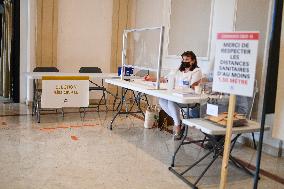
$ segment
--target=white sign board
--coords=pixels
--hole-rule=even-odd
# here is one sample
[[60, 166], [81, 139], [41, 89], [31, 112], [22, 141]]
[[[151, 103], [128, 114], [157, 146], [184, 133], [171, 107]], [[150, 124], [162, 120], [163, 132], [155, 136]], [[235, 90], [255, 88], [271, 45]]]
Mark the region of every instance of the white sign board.
[[44, 108], [52, 108], [73, 107], [89, 107], [89, 77], [83, 76], [44, 76], [42, 79], [42, 84], [41, 107]]
[[207, 115], [211, 115], [217, 117], [218, 117], [218, 105], [211, 104], [207, 103], [207, 107], [206, 112]]
[[256, 67], [257, 53], [258, 48], [259, 32], [232, 32], [228, 33], [217, 33], [216, 51], [214, 69], [213, 87], [213, 91], [221, 92], [244, 96], [252, 96], [253, 94]]

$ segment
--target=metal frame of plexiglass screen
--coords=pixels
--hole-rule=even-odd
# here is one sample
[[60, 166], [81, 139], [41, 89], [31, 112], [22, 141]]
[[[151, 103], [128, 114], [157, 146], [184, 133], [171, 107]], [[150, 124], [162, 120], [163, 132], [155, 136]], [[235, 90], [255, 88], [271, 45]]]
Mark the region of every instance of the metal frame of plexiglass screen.
[[[121, 73], [125, 73], [126, 68], [130, 68], [138, 70], [145, 70], [150, 71], [155, 73], [157, 79], [155, 85], [158, 90], [160, 87], [160, 79], [162, 63], [163, 52], [164, 34], [164, 26], [159, 27], [145, 28], [136, 29], [132, 29], [124, 30], [123, 37], [122, 58], [122, 62]], [[125, 74], [121, 74], [121, 79], [125, 79]]]

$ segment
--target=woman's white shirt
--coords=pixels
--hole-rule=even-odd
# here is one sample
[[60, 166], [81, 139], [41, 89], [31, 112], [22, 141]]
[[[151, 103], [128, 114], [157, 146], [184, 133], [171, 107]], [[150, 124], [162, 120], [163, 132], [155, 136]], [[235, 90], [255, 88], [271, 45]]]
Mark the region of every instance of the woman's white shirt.
[[178, 70], [177, 69], [175, 78], [176, 88], [188, 88], [193, 84], [196, 82], [197, 82], [202, 79], [202, 73], [200, 68], [196, 68], [192, 71], [184, 72], [182, 72]]

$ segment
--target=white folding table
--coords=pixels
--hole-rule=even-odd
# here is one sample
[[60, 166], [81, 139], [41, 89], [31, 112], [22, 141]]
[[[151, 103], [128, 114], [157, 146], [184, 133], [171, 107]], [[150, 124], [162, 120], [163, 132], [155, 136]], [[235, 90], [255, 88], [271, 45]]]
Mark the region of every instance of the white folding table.
[[[200, 95], [196, 94], [192, 94], [188, 96], [178, 96], [174, 94], [174, 90], [161, 89], [157, 90], [154, 86], [149, 85], [149, 81], [147, 84], [144, 80], [144, 83], [140, 81], [131, 80], [111, 79], [106, 79], [105, 82], [116, 86], [122, 87], [121, 102], [120, 107], [119, 105], [118, 111], [113, 118], [110, 124], [110, 128], [112, 131], [112, 125], [114, 121], [119, 114], [134, 114], [141, 113], [144, 117], [144, 113], [141, 109], [140, 104], [140, 96], [142, 93], [156, 97], [161, 98], [172, 101], [177, 103], [184, 104], [188, 105], [187, 109], [189, 109], [189, 104], [195, 103], [199, 103], [202, 101], [200, 100], [205, 100], [209, 98], [219, 98], [219, 95], [210, 95], [204, 94]], [[134, 99], [137, 106], [138, 107], [138, 111], [130, 112], [132, 111], [122, 111], [123, 103], [124, 103], [126, 99], [125, 97], [128, 91], [137, 91], [139, 95], [136, 95]], [[190, 112], [187, 110], [187, 114], [188, 113]]]
[[[171, 167], [168, 168], [172, 172], [187, 184], [193, 188], [198, 189], [197, 184], [214, 162], [219, 156], [222, 156], [226, 131], [226, 128], [218, 125], [210, 121], [200, 118], [196, 119], [183, 119], [182, 122], [186, 127], [185, 131], [186, 135], [185, 136], [173, 155]], [[207, 141], [212, 142], [213, 148], [198, 160], [191, 165], [181, 173], [177, 172], [173, 167], [175, 166], [175, 157], [177, 153], [182, 145], [196, 143], [201, 142], [201, 140], [194, 140], [185, 142], [186, 136], [188, 132], [188, 127], [192, 127], [197, 129], [201, 131], [208, 139]], [[259, 132], [260, 130], [260, 124], [254, 121], [248, 120], [246, 126], [233, 127], [232, 134], [236, 135], [231, 142], [231, 148], [229, 158], [233, 164], [237, 167], [242, 169], [247, 173], [253, 176], [253, 173], [240, 162], [235, 158], [231, 155], [232, 151], [237, 140], [242, 134], [246, 133]], [[213, 158], [194, 183], [193, 183], [186, 179], [183, 175], [197, 165], [207, 157], [211, 154], [214, 154]], [[269, 130], [269, 126], [265, 126], [265, 130]], [[217, 140], [215, 136], [220, 136]]]
[[[36, 94], [35, 94], [37, 86], [35, 80], [40, 80], [45, 76], [87, 76], [91, 79], [116, 79], [121, 77], [116, 73], [74, 73], [56, 72], [29, 72], [25, 73], [27, 78], [33, 80], [33, 106], [32, 110], [34, 116], [36, 113], [38, 122], [40, 122], [40, 113], [36, 111], [36, 106], [40, 106], [38, 105], [36, 105], [35, 102]], [[113, 94], [106, 90], [105, 90], [107, 93], [115, 97], [115, 101], [117, 99], [117, 95], [113, 95]], [[85, 114], [85, 109], [84, 112]]]
[[32, 79], [40, 79], [44, 76], [87, 76], [91, 79], [111, 79], [120, 78], [117, 73], [74, 73], [56, 72], [27, 72], [26, 74], [27, 78]]

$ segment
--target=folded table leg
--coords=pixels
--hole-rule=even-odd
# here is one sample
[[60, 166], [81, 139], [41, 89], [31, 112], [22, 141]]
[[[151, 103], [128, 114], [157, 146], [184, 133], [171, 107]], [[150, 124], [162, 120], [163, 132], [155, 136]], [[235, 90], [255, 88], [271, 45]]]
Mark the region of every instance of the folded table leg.
[[[169, 168], [170, 171], [187, 184], [192, 188], [197, 189], [197, 185], [198, 183], [202, 178], [215, 161], [219, 156], [222, 156], [224, 148], [224, 141], [225, 137], [224, 136], [220, 139], [217, 140], [214, 136], [204, 133], [208, 140], [209, 141], [213, 143], [213, 149], [212, 149], [204, 155], [182, 172], [180, 173], [175, 170], [174, 169], [174, 162], [176, 154], [179, 150], [181, 146], [181, 145], [195, 143], [202, 141], [203, 140], [198, 140], [194, 141], [184, 142], [185, 138], [183, 140], [175, 152], [172, 160], [172, 164]], [[202, 172], [195, 181], [194, 183], [190, 182], [189, 180], [184, 177], [184, 174], [191, 170], [192, 168], [196, 166], [207, 157], [211, 154], [214, 154], [213, 158]], [[233, 149], [237, 140], [241, 134], [237, 134], [231, 141], [231, 148], [229, 158], [231, 163], [232, 163], [237, 167], [243, 170], [247, 173], [252, 176], [254, 175], [251, 171], [235, 158], [231, 155]]]
[[117, 113], [114, 116], [111, 121], [109, 129], [112, 130], [112, 127], [113, 123], [118, 115], [121, 114], [127, 114], [125, 115], [133, 114], [137, 114], [139, 113], [143, 115], [144, 118], [145, 116], [145, 115], [141, 108], [140, 104], [140, 100], [141, 100], [138, 95], [138, 97], [134, 96], [134, 99], [136, 104], [138, 108], [138, 111], [133, 111], [129, 110], [129, 112], [127, 106], [124, 107], [126, 107], [125, 111], [123, 110], [123, 106], [126, 105], [126, 95], [128, 91], [132, 91], [131, 90], [123, 88], [122, 87], [121, 99], [118, 109]]

